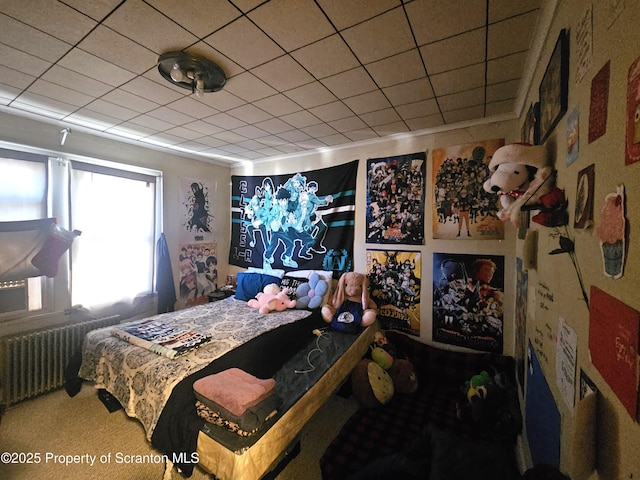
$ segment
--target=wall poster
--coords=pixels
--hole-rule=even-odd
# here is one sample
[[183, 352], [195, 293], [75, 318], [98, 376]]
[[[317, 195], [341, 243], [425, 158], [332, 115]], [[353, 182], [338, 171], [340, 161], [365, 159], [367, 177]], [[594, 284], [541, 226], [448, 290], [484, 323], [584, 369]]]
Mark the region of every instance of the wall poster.
[[503, 353], [504, 256], [433, 253], [433, 341], [496, 353]]
[[489, 177], [488, 164], [495, 151], [504, 144], [504, 139], [496, 139], [449, 147], [434, 149], [432, 154], [433, 210], [433, 239], [464, 239], [479, 240], [504, 238], [504, 223], [497, 218], [498, 202], [497, 196], [484, 191], [483, 183]]
[[358, 160], [348, 163], [317, 170], [287, 174], [264, 176], [232, 176], [231, 207], [232, 218], [229, 263], [243, 268], [254, 267], [269, 269], [312, 269], [333, 271], [336, 279], [342, 273], [352, 270], [356, 187]]
[[518, 382], [522, 391], [524, 391], [525, 373], [525, 359], [527, 314], [528, 294], [528, 271], [524, 268], [522, 259], [516, 257], [516, 289], [515, 322], [515, 351], [514, 355], [516, 366], [516, 374]]
[[383, 329], [392, 329], [418, 336], [420, 335], [420, 321], [421, 271], [421, 252], [374, 250], [366, 250], [366, 265], [370, 286], [370, 295], [377, 305], [379, 310], [378, 318]]
[[367, 209], [366, 230], [366, 243], [424, 245], [424, 209], [425, 189], [426, 153], [422, 152], [408, 155], [371, 159], [367, 160], [367, 190], [366, 195]]
[[179, 196], [181, 204], [180, 231], [180, 243], [179, 266], [180, 276], [178, 292], [178, 300], [184, 307], [208, 302], [208, 294], [217, 289], [217, 243], [214, 238], [214, 229], [211, 198], [214, 198], [217, 186], [216, 182], [206, 181], [181, 176], [179, 187]]

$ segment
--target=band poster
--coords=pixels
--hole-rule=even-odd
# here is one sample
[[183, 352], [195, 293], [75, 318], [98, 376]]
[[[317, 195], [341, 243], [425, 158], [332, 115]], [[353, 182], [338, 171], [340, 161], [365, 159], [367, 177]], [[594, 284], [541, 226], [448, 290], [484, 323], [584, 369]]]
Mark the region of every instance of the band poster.
[[371, 159], [367, 160], [366, 227], [366, 243], [424, 245], [424, 214], [426, 153], [422, 152], [408, 155]]
[[483, 184], [489, 176], [488, 164], [496, 150], [504, 144], [504, 139], [494, 139], [455, 146], [434, 149], [432, 153], [433, 206], [433, 239], [491, 240], [504, 238], [504, 224], [496, 216], [499, 206], [498, 196], [487, 192], [483, 189]]
[[503, 353], [504, 256], [433, 253], [433, 331], [432, 339], [439, 342], [494, 353]]
[[367, 275], [369, 279], [370, 295], [378, 307], [379, 312], [377, 317], [383, 329], [393, 329], [417, 336], [420, 336], [420, 323], [421, 271], [421, 252], [374, 250], [366, 250], [366, 261]]
[[283, 175], [259, 176], [232, 176], [231, 206], [232, 210], [232, 225], [229, 263], [243, 268], [252, 267], [268, 269], [313, 269], [333, 271], [336, 279], [342, 273], [352, 270], [356, 188], [356, 178], [358, 165], [357, 161], [322, 169]]

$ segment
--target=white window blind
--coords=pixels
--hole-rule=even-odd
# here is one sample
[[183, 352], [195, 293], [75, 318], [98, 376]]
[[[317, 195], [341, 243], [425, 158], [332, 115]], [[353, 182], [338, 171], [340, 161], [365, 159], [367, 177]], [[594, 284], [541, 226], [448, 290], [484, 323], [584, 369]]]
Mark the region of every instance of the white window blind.
[[156, 196], [156, 177], [122, 170], [73, 161], [71, 165], [70, 196], [72, 229], [80, 230], [83, 234], [76, 238], [72, 247], [71, 276], [72, 304], [90, 308], [130, 300], [138, 295], [153, 292]]

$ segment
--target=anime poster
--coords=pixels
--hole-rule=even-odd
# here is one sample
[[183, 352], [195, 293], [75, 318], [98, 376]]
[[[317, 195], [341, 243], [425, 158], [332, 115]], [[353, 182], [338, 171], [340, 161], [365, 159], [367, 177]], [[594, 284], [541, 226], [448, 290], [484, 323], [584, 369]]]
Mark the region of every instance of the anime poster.
[[180, 244], [180, 251], [179, 262], [180, 270], [179, 299], [185, 307], [208, 302], [208, 294], [216, 290], [218, 285], [217, 256], [217, 244], [214, 242], [197, 242], [197, 243]]
[[378, 318], [383, 329], [392, 329], [419, 336], [420, 332], [421, 258], [421, 252], [371, 250], [367, 250], [366, 257], [367, 274], [370, 285], [370, 295], [377, 305], [379, 310]]
[[640, 57], [638, 57], [629, 68], [628, 75], [627, 98], [626, 140], [625, 164], [629, 165], [634, 163], [640, 161]]
[[489, 176], [488, 165], [495, 151], [504, 144], [504, 139], [497, 139], [435, 149], [432, 153], [433, 209], [433, 239], [466, 239], [479, 240], [504, 238], [504, 224], [496, 216], [499, 206], [498, 196], [487, 192], [483, 189], [483, 184]]
[[424, 211], [426, 160], [426, 152], [407, 155], [372, 159], [367, 160], [367, 190], [366, 195], [367, 207], [366, 230], [366, 243], [424, 245]]
[[286, 175], [258, 176], [232, 176], [232, 232], [229, 259], [230, 264], [246, 268], [251, 266], [268, 269], [314, 269], [332, 271], [337, 279], [341, 273], [352, 270], [356, 188], [358, 160], [349, 163], [328, 168]]
[[213, 216], [211, 212], [211, 200], [215, 195], [215, 183], [208, 182], [182, 177], [180, 180], [180, 199], [182, 208], [181, 213], [181, 233], [180, 238], [182, 243], [187, 243], [197, 241], [212, 241], [213, 220]]
[[528, 273], [524, 268], [522, 259], [516, 258], [516, 280], [515, 331], [515, 351], [514, 355], [516, 366], [516, 371], [518, 382], [522, 392], [524, 392], [525, 372], [525, 359], [526, 337], [528, 290]]
[[433, 341], [496, 353], [503, 353], [503, 340], [504, 256], [433, 253]]

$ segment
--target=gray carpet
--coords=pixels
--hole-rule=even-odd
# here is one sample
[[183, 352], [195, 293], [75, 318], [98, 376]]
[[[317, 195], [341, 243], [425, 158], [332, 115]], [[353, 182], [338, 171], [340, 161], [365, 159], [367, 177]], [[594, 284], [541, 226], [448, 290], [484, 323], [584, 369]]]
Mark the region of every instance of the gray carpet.
[[[110, 414], [97, 397], [95, 389], [85, 384], [79, 394], [71, 399], [63, 389], [9, 408], [0, 421], [0, 452], [14, 452], [15, 463], [0, 462], [0, 480], [31, 480], [37, 478], [87, 480], [91, 479], [138, 480], [162, 480], [165, 473], [165, 466], [158, 451], [154, 450], [146, 440], [142, 425], [136, 419], [129, 419], [122, 409]], [[321, 480], [318, 461], [328, 444], [336, 435], [346, 420], [358, 408], [354, 398], [345, 399], [334, 395], [316, 414], [301, 433], [301, 453], [277, 476], [276, 480]], [[210, 475], [197, 468], [191, 478], [195, 480], [210, 479]], [[171, 478], [177, 480], [183, 477], [174, 470]], [[145, 463], [135, 456], [145, 456]], [[65, 465], [67, 458], [71, 463]]]

